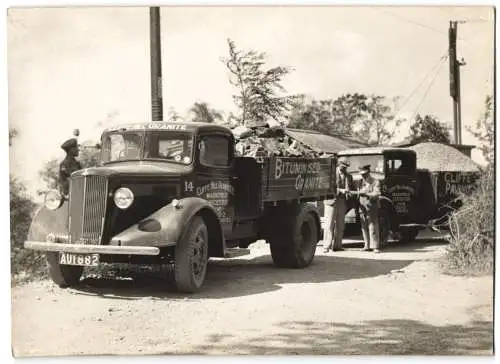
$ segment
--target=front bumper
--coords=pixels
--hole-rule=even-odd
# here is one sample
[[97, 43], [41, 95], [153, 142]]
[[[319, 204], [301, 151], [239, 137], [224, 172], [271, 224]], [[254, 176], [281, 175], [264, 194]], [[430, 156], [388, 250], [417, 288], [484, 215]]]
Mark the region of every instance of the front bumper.
[[127, 255], [145, 255], [152, 256], [159, 255], [160, 251], [158, 247], [127, 246], [96, 245], [69, 244], [53, 242], [27, 241], [23, 244], [25, 248], [39, 251], [56, 252], [80, 253], [82, 254], [89, 253]]

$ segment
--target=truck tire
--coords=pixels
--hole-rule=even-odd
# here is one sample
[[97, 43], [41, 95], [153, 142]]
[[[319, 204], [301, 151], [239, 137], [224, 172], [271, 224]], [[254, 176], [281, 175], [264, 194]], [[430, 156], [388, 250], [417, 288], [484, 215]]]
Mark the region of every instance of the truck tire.
[[275, 226], [269, 240], [271, 253], [274, 264], [280, 268], [303, 268], [310, 265], [314, 257], [319, 236], [318, 227], [313, 214], [302, 208], [298, 215], [292, 214], [285, 215], [284, 219], [280, 221], [272, 221]]
[[183, 233], [180, 240], [177, 244], [175, 250], [175, 266], [174, 271], [176, 288], [179, 292], [188, 293], [193, 293], [199, 291], [203, 284], [206, 273], [208, 261], [208, 230], [202, 217], [196, 215]]
[[61, 265], [59, 262], [59, 252], [47, 252], [46, 255], [46, 260], [50, 276], [53, 282], [62, 288], [70, 287], [75, 285], [79, 282], [84, 270], [84, 266]]
[[414, 242], [419, 233], [419, 229], [417, 228], [408, 228], [406, 229], [402, 229], [401, 234], [401, 236], [399, 240], [400, 243], [409, 243]]

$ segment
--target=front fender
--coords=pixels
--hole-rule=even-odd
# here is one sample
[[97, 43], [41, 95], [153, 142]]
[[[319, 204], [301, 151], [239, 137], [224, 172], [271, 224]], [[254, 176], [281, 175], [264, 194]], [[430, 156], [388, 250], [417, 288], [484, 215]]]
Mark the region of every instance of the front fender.
[[147, 246], [162, 247], [175, 246], [181, 237], [185, 229], [193, 217], [202, 210], [211, 217], [211, 221], [216, 221], [214, 222], [222, 238], [222, 230], [220, 222], [215, 211], [208, 201], [197, 197], [189, 197], [178, 200], [180, 205], [176, 208], [171, 203], [163, 207], [139, 222], [113, 237], [110, 242], [110, 245], [132, 246]]
[[60, 208], [56, 210], [49, 210], [43, 204], [34, 214], [30, 226], [27, 238], [28, 241], [45, 241], [48, 234], [51, 233], [57, 236], [68, 236], [68, 225], [69, 203], [65, 200]]

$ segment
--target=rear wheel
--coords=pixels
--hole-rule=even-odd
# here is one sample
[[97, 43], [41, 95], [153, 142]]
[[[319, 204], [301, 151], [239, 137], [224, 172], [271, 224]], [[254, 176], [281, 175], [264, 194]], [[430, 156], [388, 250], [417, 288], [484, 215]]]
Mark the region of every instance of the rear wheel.
[[302, 208], [299, 214], [288, 214], [280, 221], [273, 221], [274, 228], [269, 239], [271, 253], [273, 261], [277, 267], [284, 268], [303, 268], [310, 265], [314, 257], [317, 243], [319, 239], [319, 230], [313, 213]]
[[175, 283], [177, 288], [180, 292], [191, 293], [197, 292], [203, 284], [206, 273], [208, 261], [208, 230], [202, 217], [196, 216], [184, 232], [176, 247], [175, 254]]
[[47, 252], [46, 255], [46, 260], [48, 267], [50, 276], [53, 282], [62, 288], [73, 286], [79, 283], [81, 276], [82, 276], [84, 267], [83, 266], [61, 265], [59, 262], [59, 252]]
[[401, 236], [399, 240], [400, 243], [409, 243], [415, 241], [415, 240], [419, 233], [419, 229], [417, 228], [409, 228], [401, 231]]

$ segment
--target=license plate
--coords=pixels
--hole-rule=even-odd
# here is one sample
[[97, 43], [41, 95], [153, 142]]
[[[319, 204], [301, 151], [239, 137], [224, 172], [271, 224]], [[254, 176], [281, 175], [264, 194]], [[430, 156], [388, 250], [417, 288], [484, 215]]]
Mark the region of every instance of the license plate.
[[89, 266], [97, 266], [99, 263], [99, 254], [83, 254], [71, 253], [61, 252], [60, 254], [59, 263], [66, 265]]

